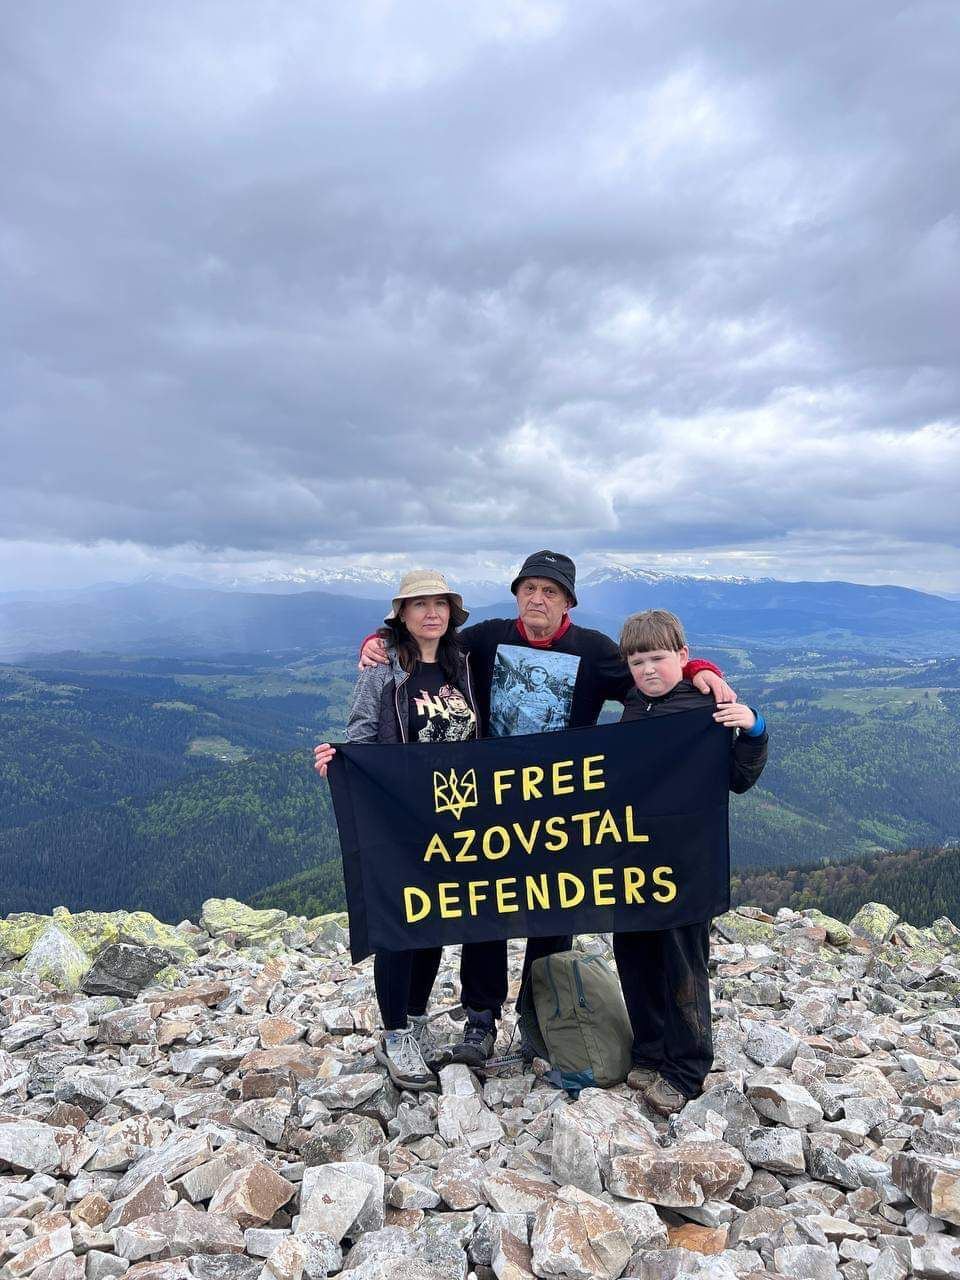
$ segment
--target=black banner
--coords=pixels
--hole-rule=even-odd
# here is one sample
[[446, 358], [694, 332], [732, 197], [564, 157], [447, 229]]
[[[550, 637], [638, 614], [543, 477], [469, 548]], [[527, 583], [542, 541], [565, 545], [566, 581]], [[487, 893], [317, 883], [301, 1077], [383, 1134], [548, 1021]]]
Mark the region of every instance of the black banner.
[[511, 937], [660, 929], [705, 920], [729, 908], [728, 789], [732, 732], [718, 727], [707, 708], [622, 724], [457, 744], [340, 744], [328, 772], [340, 836], [354, 962], [379, 949], [398, 950]]

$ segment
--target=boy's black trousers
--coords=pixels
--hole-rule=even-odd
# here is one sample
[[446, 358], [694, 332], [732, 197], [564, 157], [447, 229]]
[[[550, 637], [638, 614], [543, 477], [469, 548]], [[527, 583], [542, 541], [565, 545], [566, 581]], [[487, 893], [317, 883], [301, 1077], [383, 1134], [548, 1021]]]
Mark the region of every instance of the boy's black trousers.
[[704, 922], [662, 931], [614, 933], [613, 948], [623, 993], [634, 1035], [633, 1056], [634, 1064], [653, 1068], [689, 1099], [698, 1096], [713, 1064], [713, 1048], [708, 970], [710, 922]]

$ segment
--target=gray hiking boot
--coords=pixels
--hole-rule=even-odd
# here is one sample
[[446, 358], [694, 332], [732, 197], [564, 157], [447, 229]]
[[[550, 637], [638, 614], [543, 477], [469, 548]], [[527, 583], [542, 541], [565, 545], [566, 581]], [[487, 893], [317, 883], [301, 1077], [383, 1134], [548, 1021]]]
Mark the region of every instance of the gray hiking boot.
[[643, 1066], [634, 1066], [627, 1076], [626, 1082], [629, 1087], [635, 1090], [645, 1090], [654, 1084], [659, 1074], [655, 1069]]
[[433, 1031], [432, 1024], [433, 1019], [428, 1015], [414, 1015], [409, 1016], [409, 1023], [423, 1059], [431, 1070], [437, 1070], [437, 1065], [443, 1063], [444, 1057]]
[[412, 1026], [401, 1029], [383, 1032], [380, 1042], [374, 1050], [374, 1057], [385, 1066], [392, 1081], [401, 1088], [416, 1090], [430, 1087], [436, 1083], [435, 1078], [424, 1060]]
[[664, 1078], [658, 1075], [653, 1084], [642, 1090], [643, 1098], [647, 1105], [662, 1116], [667, 1117], [681, 1111], [689, 1099]]
[[496, 1037], [496, 1023], [492, 1012], [488, 1010], [479, 1011], [466, 1008], [467, 1020], [463, 1038], [453, 1049], [450, 1057], [451, 1061], [465, 1064], [474, 1069], [480, 1070], [485, 1066], [492, 1052]]

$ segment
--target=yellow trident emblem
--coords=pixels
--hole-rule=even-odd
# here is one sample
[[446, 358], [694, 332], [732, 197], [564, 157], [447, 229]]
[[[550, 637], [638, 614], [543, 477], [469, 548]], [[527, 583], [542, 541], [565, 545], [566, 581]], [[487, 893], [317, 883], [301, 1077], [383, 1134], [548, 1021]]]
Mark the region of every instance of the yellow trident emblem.
[[458, 821], [464, 809], [478, 804], [476, 771], [472, 768], [458, 778], [455, 770], [451, 768], [448, 775], [435, 770], [433, 777], [435, 813], [451, 812]]

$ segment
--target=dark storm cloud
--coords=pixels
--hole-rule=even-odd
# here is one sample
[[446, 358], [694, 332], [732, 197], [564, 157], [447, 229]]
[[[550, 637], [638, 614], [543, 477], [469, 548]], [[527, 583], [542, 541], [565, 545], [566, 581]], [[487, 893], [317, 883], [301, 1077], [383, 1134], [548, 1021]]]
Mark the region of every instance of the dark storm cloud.
[[0, 538], [267, 550], [489, 549], [562, 536], [579, 549], [808, 545], [840, 546], [865, 534], [921, 548], [946, 541], [960, 466], [955, 328], [960, 241], [955, 9], [948, 3], [775, 6], [710, 2], [661, 4], [185, 4], [42, 4], [7, 15], [0, 107], [9, 129], [0, 258], [7, 300], [0, 371], [6, 465], [0, 475]]

